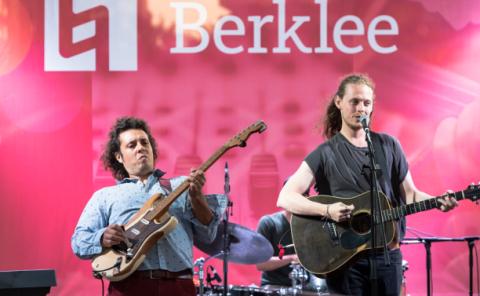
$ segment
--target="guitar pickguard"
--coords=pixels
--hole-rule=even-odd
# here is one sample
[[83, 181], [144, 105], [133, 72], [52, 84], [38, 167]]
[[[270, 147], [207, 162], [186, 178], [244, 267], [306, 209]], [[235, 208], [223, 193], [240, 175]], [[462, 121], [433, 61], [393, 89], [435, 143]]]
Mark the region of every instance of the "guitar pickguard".
[[329, 235], [331, 240], [334, 244], [334, 245], [338, 245], [339, 243], [339, 237], [336, 224], [330, 221], [327, 221], [326, 224]]

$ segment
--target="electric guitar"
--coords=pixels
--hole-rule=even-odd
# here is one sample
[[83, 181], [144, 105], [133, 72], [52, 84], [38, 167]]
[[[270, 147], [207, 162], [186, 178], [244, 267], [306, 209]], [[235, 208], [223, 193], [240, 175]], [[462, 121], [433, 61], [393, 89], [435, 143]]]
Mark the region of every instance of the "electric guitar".
[[[312, 273], [322, 275], [326, 275], [338, 269], [351, 260], [354, 256], [363, 251], [374, 248], [383, 248], [383, 239], [381, 234], [380, 221], [383, 220], [387, 244], [393, 243], [395, 236], [395, 221], [404, 216], [440, 207], [441, 203], [437, 200], [442, 196], [393, 208], [384, 193], [379, 192], [381, 213], [374, 216], [375, 231], [379, 234], [374, 245], [371, 238], [371, 221], [370, 190], [351, 198], [343, 198], [325, 195], [309, 197], [311, 201], [327, 204], [342, 202], [348, 205], [353, 204], [354, 209], [349, 220], [338, 222], [318, 216], [292, 215], [291, 224], [293, 242], [297, 255], [302, 266]], [[480, 197], [480, 185], [469, 185], [465, 190], [449, 194], [449, 196], [458, 200], [469, 199], [476, 202]]]
[[[124, 227], [128, 243], [122, 243], [111, 248], [107, 248], [99, 255], [93, 258], [92, 267], [94, 275], [99, 278], [103, 277], [111, 281], [119, 281], [126, 278], [137, 269], [144, 260], [148, 252], [156, 242], [164, 237], [175, 228], [178, 223], [177, 219], [168, 214], [168, 209], [177, 198], [185, 191], [189, 188], [190, 184], [187, 179], [174, 190], [166, 197], [160, 193], [154, 194], [130, 220]], [[204, 172], [225, 153], [230, 149], [237, 146], [242, 147], [246, 147], [246, 142], [250, 135], [257, 132], [261, 133], [266, 130], [267, 126], [263, 121], [258, 121], [247, 128], [232, 138], [219, 149], [205, 162], [198, 169]]]

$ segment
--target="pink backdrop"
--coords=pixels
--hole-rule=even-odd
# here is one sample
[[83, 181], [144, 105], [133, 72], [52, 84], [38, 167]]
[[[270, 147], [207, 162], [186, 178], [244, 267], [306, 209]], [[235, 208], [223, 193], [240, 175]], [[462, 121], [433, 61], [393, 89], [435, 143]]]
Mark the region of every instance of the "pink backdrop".
[[[202, 53], [178, 55], [168, 52], [174, 45], [174, 11], [167, 6], [168, 1], [138, 0], [138, 71], [112, 72], [108, 70], [107, 24], [105, 10], [95, 10], [80, 17], [68, 11], [70, 0], [62, 0], [61, 13], [70, 16], [61, 18], [61, 46], [63, 55], [72, 55], [89, 48], [97, 48], [97, 72], [44, 71], [44, 0], [0, 0], [0, 195], [2, 203], [0, 210], [0, 270], [55, 268], [58, 283], [52, 295], [92, 295], [100, 292], [100, 283], [91, 277], [90, 263], [76, 258], [71, 252], [70, 237], [85, 203], [96, 189], [114, 182], [98, 161], [109, 127], [117, 116], [132, 115], [146, 118], [158, 140], [160, 154], [157, 165], [171, 176], [182, 174], [203, 160], [236, 133], [258, 119], [263, 119], [269, 125], [266, 133], [252, 136], [246, 148], [232, 150], [208, 171], [206, 192], [223, 192], [223, 165], [228, 160], [231, 174], [231, 198], [234, 203], [232, 221], [254, 229], [261, 215], [276, 211], [276, 196], [284, 179], [294, 171], [307, 153], [324, 140], [314, 127], [320, 120], [329, 97], [335, 90], [339, 77], [353, 71], [368, 72], [378, 85], [374, 129], [387, 132], [399, 138], [407, 155], [417, 186], [432, 194], [441, 194], [447, 189], [461, 190], [472, 181], [479, 181], [480, 101], [480, 4], [469, 0], [328, 1], [328, 41], [333, 50], [332, 54], [307, 54], [300, 52], [290, 40], [291, 53], [275, 54], [270, 52], [277, 42], [277, 6], [268, 0], [228, 1], [204, 0], [195, 2], [208, 5], [208, 32], [219, 16], [230, 14], [238, 16], [246, 25], [246, 36], [225, 38], [228, 46], [252, 46], [252, 23], [245, 20], [252, 15], [274, 15], [275, 23], [265, 25], [261, 41], [270, 53], [228, 55], [219, 51], [212, 43]], [[399, 35], [378, 37], [381, 46], [397, 45], [398, 50], [391, 54], [379, 54], [370, 48], [366, 36], [344, 37], [347, 46], [363, 45], [363, 52], [355, 54], [343, 54], [333, 45], [332, 32], [336, 21], [346, 14], [357, 15], [366, 26], [378, 15], [390, 15], [398, 22]], [[432, 211], [409, 216], [409, 235], [456, 237], [480, 234], [478, 223], [479, 208], [469, 202], [463, 202], [459, 208], [449, 213]], [[466, 243], [439, 243], [432, 246], [434, 293], [464, 295], [468, 290], [468, 254]], [[309, 0], [287, 2], [287, 27], [292, 24], [291, 15], [311, 16], [311, 23], [301, 26], [297, 32], [305, 44], [318, 46], [319, 5]], [[426, 294], [425, 252], [422, 245], [402, 247], [410, 268], [406, 274], [408, 292], [412, 295]], [[97, 35], [79, 48], [62, 39], [75, 23], [90, 17], [97, 20]], [[229, 281], [233, 284], [259, 283], [259, 275], [254, 266], [231, 264]], [[221, 271], [221, 261], [210, 261]], [[190, 36], [192, 44], [198, 42], [197, 36]], [[195, 251], [196, 258], [205, 254]]]

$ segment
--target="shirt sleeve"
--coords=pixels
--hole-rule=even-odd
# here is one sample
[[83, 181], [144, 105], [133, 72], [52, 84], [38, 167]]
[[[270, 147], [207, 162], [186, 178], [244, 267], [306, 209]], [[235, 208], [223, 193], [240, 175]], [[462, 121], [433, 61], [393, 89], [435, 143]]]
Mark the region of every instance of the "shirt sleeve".
[[102, 252], [102, 247], [100, 241], [102, 235], [106, 228], [108, 222], [103, 210], [102, 209], [102, 200], [100, 195], [97, 191], [91, 198], [84, 209], [80, 217], [71, 239], [71, 246], [75, 255], [82, 259], [89, 259]]
[[194, 215], [190, 201], [187, 204], [186, 218], [191, 221], [193, 228], [194, 234], [200, 241], [208, 243], [213, 241], [216, 236], [218, 226], [221, 221], [224, 212], [227, 206], [227, 197], [223, 194], [209, 194], [204, 196], [211, 211], [212, 211], [213, 217], [212, 221], [207, 225], [202, 224]]
[[273, 245], [273, 233], [272, 226], [273, 222], [272, 222], [270, 217], [268, 216], [263, 216], [260, 220], [257, 227], [257, 232], [262, 235]]
[[321, 147], [317, 147], [317, 148], [307, 155], [307, 156], [304, 160], [310, 168], [314, 174], [315, 175], [317, 175], [318, 168], [319, 168], [321, 164], [321, 160], [320, 155], [321, 157], [320, 148]]
[[393, 165], [397, 173], [398, 179], [399, 184], [402, 183], [406, 176], [408, 172], [408, 162], [407, 162], [405, 154], [400, 143], [396, 138], [392, 137], [391, 138], [393, 142], [392, 146], [393, 154]]

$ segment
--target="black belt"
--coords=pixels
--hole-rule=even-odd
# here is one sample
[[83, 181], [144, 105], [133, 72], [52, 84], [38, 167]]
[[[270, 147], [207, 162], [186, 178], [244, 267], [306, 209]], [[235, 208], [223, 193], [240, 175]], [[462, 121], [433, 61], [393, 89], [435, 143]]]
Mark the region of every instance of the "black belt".
[[193, 278], [191, 269], [187, 269], [180, 271], [176, 272], [172, 272], [167, 270], [159, 269], [155, 269], [157, 270], [138, 270], [131, 274], [132, 277], [144, 278], [153, 279], [191, 279]]

